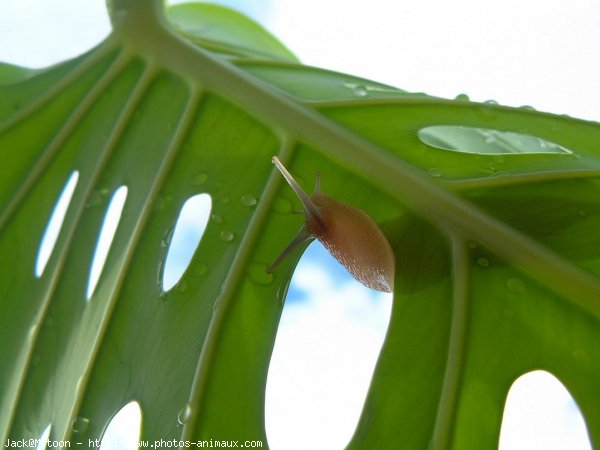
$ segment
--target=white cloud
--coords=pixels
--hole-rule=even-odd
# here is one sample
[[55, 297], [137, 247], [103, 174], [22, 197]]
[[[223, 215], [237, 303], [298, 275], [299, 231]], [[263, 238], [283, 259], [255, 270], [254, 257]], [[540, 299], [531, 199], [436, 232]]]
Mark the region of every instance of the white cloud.
[[321, 244], [314, 243], [298, 266], [292, 282], [293, 288], [303, 292], [308, 297], [304, 302], [290, 301], [285, 308], [269, 370], [266, 399], [266, 422], [270, 448], [275, 449], [328, 449], [343, 448], [351, 437], [357, 423], [382, 343], [391, 311], [391, 296], [376, 293], [360, 285], [348, 275], [341, 279], [332, 275], [331, 264], [338, 264], [329, 259], [316, 264], [310, 250]]
[[543, 371], [535, 371], [527, 374], [515, 381], [508, 395], [507, 400], [500, 439], [499, 450], [591, 450], [585, 423], [577, 406], [569, 393], [559, 380], [547, 372]]

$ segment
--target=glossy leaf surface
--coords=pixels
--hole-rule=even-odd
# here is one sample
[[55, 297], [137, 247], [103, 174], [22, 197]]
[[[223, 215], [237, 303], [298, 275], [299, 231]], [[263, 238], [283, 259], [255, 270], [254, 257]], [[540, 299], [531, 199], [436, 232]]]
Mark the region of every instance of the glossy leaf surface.
[[[298, 201], [270, 164], [277, 154], [304, 187], [310, 188], [316, 170], [321, 171], [324, 193], [365, 210], [382, 228], [396, 251], [397, 268], [392, 319], [363, 414], [350, 448], [496, 449], [505, 397], [514, 378], [532, 369], [545, 368], [563, 381], [582, 409], [593, 445], [600, 446], [600, 348], [600, 244], [597, 231], [600, 227], [600, 125], [523, 109], [432, 98], [349, 76], [300, 65], [284, 46], [259, 27], [233, 12], [212, 6], [175, 6], [164, 17], [160, 1], [112, 0], [113, 33], [104, 43], [81, 57], [33, 74], [10, 66], [0, 66], [0, 288], [0, 439], [38, 438], [51, 422], [51, 439], [96, 439], [119, 408], [133, 400], [140, 404], [143, 420], [141, 439], [265, 439], [263, 410], [266, 375], [284, 297], [295, 261], [287, 261], [271, 276], [263, 272], [300, 226]], [[168, 237], [187, 198], [208, 192], [217, 220], [211, 220], [185, 274], [167, 294], [161, 289]], [[518, 133], [556, 144], [567, 151], [543, 153], [539, 149], [498, 152], [476, 132], [466, 150], [454, 151], [455, 137], [438, 130], [435, 147], [420, 140], [419, 130], [440, 125]], [[85, 301], [87, 277], [108, 201], [120, 186], [128, 186], [127, 200], [98, 285], [89, 302]], [[54, 249], [40, 279], [34, 277], [35, 260], [45, 228], [59, 194], [73, 170], [80, 176]], [[184, 425], [177, 419], [186, 410]]]

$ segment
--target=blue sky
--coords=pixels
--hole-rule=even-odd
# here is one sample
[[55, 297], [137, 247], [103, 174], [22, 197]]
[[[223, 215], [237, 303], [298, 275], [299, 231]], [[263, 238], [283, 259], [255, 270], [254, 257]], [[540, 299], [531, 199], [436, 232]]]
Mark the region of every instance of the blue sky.
[[[600, 121], [600, 3], [593, 0], [485, 1], [477, 0], [392, 2], [388, 1], [253, 0], [221, 2], [245, 11], [281, 39], [305, 63], [362, 76], [403, 88], [451, 98], [465, 92], [476, 102], [491, 99], [511, 106], [532, 105], [537, 109]], [[267, 391], [266, 417], [269, 442], [273, 449], [316, 448], [330, 449], [343, 448], [356, 424], [385, 330], [391, 306], [390, 298], [361, 288], [318, 244], [312, 244], [304, 255], [293, 280], [273, 356]], [[0, 5], [0, 61], [40, 68], [76, 55], [98, 43], [110, 30], [103, 0], [1, 0]], [[507, 406], [510, 424], [503, 432], [501, 450], [589, 448], [576, 408], [558, 382], [545, 374], [533, 374], [531, 382], [514, 386], [521, 396]]]

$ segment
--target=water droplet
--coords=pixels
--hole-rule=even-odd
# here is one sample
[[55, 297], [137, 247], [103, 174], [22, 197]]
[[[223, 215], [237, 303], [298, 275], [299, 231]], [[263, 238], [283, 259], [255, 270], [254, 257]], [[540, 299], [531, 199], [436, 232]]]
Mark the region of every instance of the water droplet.
[[438, 168], [432, 168], [428, 170], [429, 175], [436, 178], [441, 176], [442, 175], [442, 171]]
[[468, 95], [464, 93], [459, 93], [455, 98], [455, 100], [462, 101], [469, 101], [470, 99]]
[[493, 120], [496, 116], [496, 112], [493, 107], [497, 105], [497, 104], [498, 103], [493, 100], [488, 100], [483, 103], [483, 104], [479, 109], [480, 114], [483, 119], [486, 120]]
[[255, 283], [259, 285], [265, 286], [270, 285], [273, 281], [273, 274], [266, 272], [267, 268], [267, 265], [262, 263], [254, 262], [249, 265], [248, 269], [248, 273], [251, 280]]
[[290, 213], [292, 212], [293, 208], [292, 202], [288, 199], [284, 197], [278, 197], [275, 201], [273, 207], [273, 208], [276, 212], [285, 214]]
[[86, 207], [92, 207], [96, 206], [100, 204], [102, 200], [102, 194], [97, 190], [92, 190], [89, 195], [86, 202]]
[[481, 257], [477, 259], [477, 263], [480, 267], [487, 268], [490, 266], [490, 262], [488, 258], [484, 257]]
[[90, 421], [88, 418], [82, 417], [78, 417], [73, 421], [72, 425], [72, 429], [74, 433], [80, 433], [86, 431], [89, 425]]
[[196, 264], [194, 271], [198, 276], [203, 276], [207, 273], [208, 269], [208, 266], [205, 264], [201, 263], [197, 265]]
[[201, 185], [207, 181], [208, 177], [209, 176], [205, 173], [198, 173], [193, 179], [193, 185], [197, 186]]
[[343, 85], [347, 88], [351, 90], [355, 96], [362, 97], [366, 96], [368, 93], [368, 89], [366, 86], [350, 82], [344, 82]]
[[514, 292], [516, 293], [520, 293], [524, 291], [525, 290], [525, 286], [523, 282], [520, 279], [516, 278], [512, 278], [507, 281], [507, 286], [509, 290]]
[[229, 203], [230, 199], [229, 196], [225, 196], [221, 198], [221, 202], [225, 204]]
[[186, 291], [188, 286], [188, 285], [187, 281], [183, 280], [181, 280], [177, 285], [176, 290], [178, 293], [182, 293]]
[[529, 105], [523, 105], [518, 108], [520, 109], [530, 111], [535, 111], [535, 108]]
[[221, 224], [223, 221], [222, 217], [220, 215], [216, 214], [212, 214], [211, 216], [211, 220], [212, 220], [217, 224]]
[[189, 420], [191, 416], [192, 412], [192, 408], [190, 404], [188, 403], [181, 409], [178, 415], [177, 419], [179, 424], [182, 425], [186, 424]]
[[255, 197], [249, 194], [247, 194], [241, 197], [241, 203], [245, 206], [246, 206], [250, 207], [256, 205], [257, 201]]
[[230, 232], [232, 231], [225, 230], [221, 232], [220, 235], [221, 240], [225, 241], [226, 242], [231, 242], [234, 238], [234, 233]]
[[172, 239], [173, 233], [173, 228], [170, 228], [164, 235], [162, 240], [161, 241], [161, 246], [166, 248], [167, 247], [170, 245]]
[[357, 85], [353, 87], [353, 92], [356, 96], [361, 97], [365, 97], [368, 93], [368, 91], [366, 87], [362, 85]]

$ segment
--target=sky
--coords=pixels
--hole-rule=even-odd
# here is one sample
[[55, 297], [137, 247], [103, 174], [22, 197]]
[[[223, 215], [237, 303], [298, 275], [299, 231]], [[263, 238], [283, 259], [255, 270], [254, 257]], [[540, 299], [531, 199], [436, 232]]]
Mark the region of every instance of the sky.
[[[474, 101], [492, 100], [511, 106], [532, 105], [535, 109], [600, 121], [600, 2], [593, 0], [564, 1], [554, 0], [456, 0], [452, 2], [441, 0], [397, 1], [252, 0], [223, 2], [243, 10], [284, 42], [304, 63], [361, 76], [408, 90], [449, 98], [465, 93]], [[316, 244], [311, 245], [297, 268], [283, 314], [270, 368], [266, 396], [266, 421], [269, 444], [274, 450], [313, 449], [341, 449], [348, 442], [356, 425], [389, 318], [391, 297], [371, 292], [356, 283]], [[110, 31], [103, 0], [1, 0], [0, 5], [0, 61], [31, 67], [43, 67], [79, 54], [95, 45]], [[500, 445], [501, 450], [569, 449], [580, 450], [589, 448], [584, 425], [568, 392], [550, 374], [536, 372], [518, 380], [509, 394]], [[203, 219], [198, 216], [181, 221], [182, 227], [195, 228]], [[139, 412], [130, 407], [123, 421], [139, 420]], [[108, 448], [130, 448], [121, 442]]]

